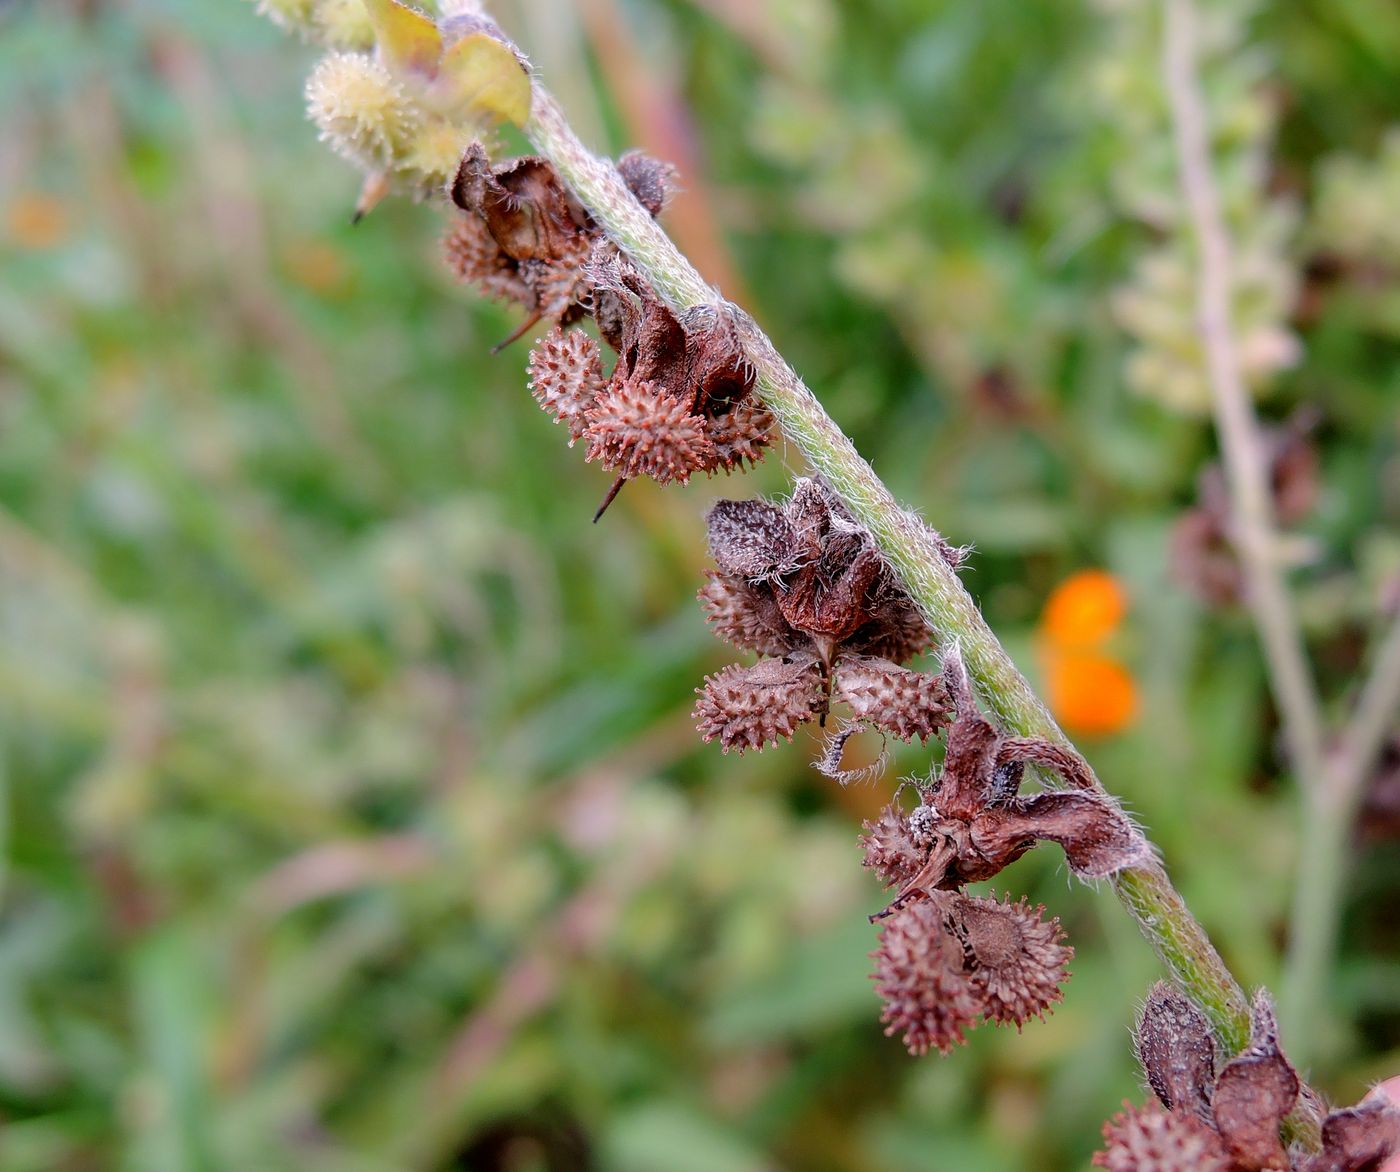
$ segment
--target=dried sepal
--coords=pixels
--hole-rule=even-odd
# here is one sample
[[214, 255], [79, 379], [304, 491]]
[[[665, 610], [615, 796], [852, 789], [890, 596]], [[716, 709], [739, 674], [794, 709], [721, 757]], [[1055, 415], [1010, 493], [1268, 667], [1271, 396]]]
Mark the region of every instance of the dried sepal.
[[1014, 903], [1007, 899], [958, 897], [951, 903], [954, 930], [962, 941], [971, 966], [970, 981], [980, 994], [982, 1010], [987, 1020], [1000, 1024], [1013, 1023], [1019, 1028], [1032, 1017], [1040, 1017], [1063, 997], [1062, 988], [1074, 950], [1063, 943], [1064, 934], [1057, 916], [1045, 920], [1043, 905], [1033, 907], [1023, 898]]
[[1093, 1156], [1092, 1165], [1114, 1172], [1231, 1172], [1231, 1163], [1217, 1135], [1194, 1115], [1167, 1111], [1155, 1103], [1140, 1108], [1124, 1103], [1124, 1110], [1113, 1117], [1103, 1128], [1106, 1147]]
[[748, 668], [733, 664], [706, 678], [692, 714], [704, 741], [718, 739], [724, 750], [760, 749], [781, 739], [790, 739], [799, 725], [823, 713], [827, 702], [824, 679], [819, 664], [810, 656], [790, 660], [766, 659]]
[[1057, 792], [1018, 797], [1002, 806], [987, 808], [970, 821], [970, 845], [990, 865], [1006, 866], [1037, 841], [1052, 841], [1061, 846], [1072, 871], [1083, 879], [1103, 878], [1148, 861], [1151, 852], [1144, 837], [1121, 812], [1103, 798], [1087, 794]]
[[863, 654], [902, 663], [929, 650], [936, 641], [935, 632], [901, 586], [890, 575], [881, 582], [882, 593], [872, 602], [871, 613], [877, 617], [854, 636], [851, 642]]
[[758, 499], [717, 501], [706, 516], [708, 539], [711, 554], [721, 572], [743, 578], [756, 579], [773, 578], [796, 567], [792, 552], [793, 534], [782, 506]]
[[532, 394], [541, 407], [557, 421], [565, 424], [569, 432], [571, 445], [584, 436], [588, 425], [587, 420], [605, 384], [598, 347], [590, 337], [578, 330], [566, 331], [556, 325], [532, 350], [528, 366], [528, 378]]
[[1054, 770], [1063, 780], [1076, 789], [1091, 790], [1096, 788], [1092, 774], [1081, 756], [1066, 746], [1038, 737], [1009, 737], [1002, 740], [997, 752], [997, 762], [999, 766], [1010, 764], [1031, 764]]
[[1332, 1111], [1322, 1124], [1322, 1150], [1302, 1161], [1299, 1172], [1377, 1172], [1388, 1158], [1400, 1153], [1400, 1108], [1378, 1089], [1353, 1107]]
[[1217, 1077], [1211, 1103], [1217, 1130], [1234, 1163], [1253, 1172], [1289, 1168], [1289, 1159], [1280, 1136], [1280, 1125], [1298, 1098], [1301, 1082], [1279, 1048], [1273, 1004], [1266, 991], [1260, 990], [1253, 1001], [1250, 1045], [1223, 1066]]
[[1149, 1085], [1161, 1103], [1169, 1110], [1189, 1112], [1207, 1120], [1210, 1116], [1210, 1099], [1215, 1078], [1215, 1045], [1208, 1021], [1195, 1003], [1169, 984], [1159, 981], [1150, 990], [1142, 1011], [1134, 1037], [1135, 1052]]
[[901, 1033], [907, 1050], [918, 1056], [934, 1048], [944, 1055], [965, 1041], [964, 1032], [974, 1024], [982, 1011], [979, 1001], [963, 970], [964, 956], [961, 941], [945, 926], [941, 909], [929, 900], [906, 905], [882, 923], [878, 948], [874, 951], [876, 992], [884, 1002], [882, 1017], [888, 1037]]
[[837, 729], [827, 737], [823, 753], [812, 762], [817, 771], [837, 782], [844, 787], [876, 778], [883, 772], [889, 760], [888, 747], [883, 745], [879, 754], [875, 759], [855, 768], [845, 768], [842, 764], [846, 747], [850, 740], [867, 728], [861, 721], [843, 721]]
[[666, 393], [660, 385], [645, 381], [617, 384], [614, 380], [599, 397], [589, 417], [586, 434], [589, 440], [588, 461], [596, 460], [629, 478], [645, 475], [663, 484], [674, 481], [685, 483], [694, 472], [704, 467], [714, 453], [700, 420], [690, 412], [684, 401]]
[[940, 677], [903, 668], [888, 660], [862, 656], [847, 656], [840, 661], [836, 693], [848, 706], [856, 717], [904, 740], [925, 739], [935, 734], [946, 724], [949, 711], [946, 689]]
[[568, 247], [586, 226], [585, 215], [571, 199], [548, 159], [528, 155], [493, 165], [482, 142], [474, 140], [463, 154], [451, 186], [451, 199], [462, 211], [478, 216], [506, 256], [515, 261], [549, 259]]

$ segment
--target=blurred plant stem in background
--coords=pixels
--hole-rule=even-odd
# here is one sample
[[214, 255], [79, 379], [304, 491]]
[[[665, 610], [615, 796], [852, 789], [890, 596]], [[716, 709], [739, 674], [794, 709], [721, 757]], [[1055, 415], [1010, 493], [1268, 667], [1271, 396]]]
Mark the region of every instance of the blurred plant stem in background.
[[1400, 711], [1400, 614], [1383, 640], [1353, 715], [1327, 744], [1319, 695], [1283, 570], [1284, 546], [1274, 522], [1267, 447], [1243, 379], [1231, 311], [1234, 277], [1231, 249], [1211, 160], [1211, 132], [1197, 68], [1200, 21], [1193, 0], [1165, 0], [1163, 70], [1174, 122], [1181, 187], [1196, 241], [1198, 258], [1197, 314], [1216, 423], [1234, 507], [1232, 536], [1244, 567], [1246, 601], [1258, 630], [1282, 718], [1282, 729], [1300, 795], [1299, 862], [1281, 1008], [1293, 1060], [1306, 1065], [1318, 1045], [1331, 1034], [1328, 991], [1346, 876], [1346, 840], [1351, 834], [1362, 793]]

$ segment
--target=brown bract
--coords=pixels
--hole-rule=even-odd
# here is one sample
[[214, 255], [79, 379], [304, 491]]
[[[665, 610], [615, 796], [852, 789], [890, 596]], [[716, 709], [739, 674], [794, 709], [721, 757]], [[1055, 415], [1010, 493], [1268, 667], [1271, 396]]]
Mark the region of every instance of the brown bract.
[[[869, 725], [904, 740], [928, 738], [947, 722], [946, 694], [938, 677], [902, 668], [898, 662], [929, 647], [933, 635], [866, 531], [857, 525], [820, 480], [803, 478], [785, 503], [750, 500], [717, 502], [707, 518], [711, 551], [718, 566], [698, 596], [715, 633], [733, 644], [766, 657], [750, 668], [734, 665], [705, 679], [694, 713], [704, 740], [719, 739], [723, 749], [760, 748], [790, 734], [802, 720], [824, 719], [834, 698], [848, 705], [857, 726]], [[780, 723], [763, 714], [783, 713]], [[812, 702], [814, 679], [819, 700]]]
[[1137, 1030], [1136, 1049], [1150, 1086], [1160, 1102], [1141, 1109], [1130, 1108], [1104, 1127], [1107, 1147], [1094, 1158], [1095, 1165], [1125, 1172], [1186, 1172], [1203, 1167], [1239, 1172], [1376, 1172], [1386, 1158], [1400, 1150], [1400, 1110], [1377, 1091], [1354, 1107], [1332, 1111], [1321, 1122], [1322, 1151], [1309, 1154], [1286, 1148], [1280, 1135], [1284, 1118], [1311, 1099], [1301, 1098], [1302, 1084], [1280, 1048], [1271, 998], [1262, 989], [1254, 999], [1250, 1045], [1216, 1070], [1214, 1044], [1204, 1015], [1178, 991], [1160, 981], [1150, 992]]

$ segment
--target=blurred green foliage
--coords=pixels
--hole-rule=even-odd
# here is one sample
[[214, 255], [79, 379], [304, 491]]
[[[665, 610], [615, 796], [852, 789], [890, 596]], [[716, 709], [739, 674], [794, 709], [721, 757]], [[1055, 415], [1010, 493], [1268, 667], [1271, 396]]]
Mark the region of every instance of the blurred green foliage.
[[[913, 1060], [880, 1032], [865, 961], [881, 896], [853, 844], [891, 782], [840, 793], [807, 768], [818, 741], [737, 760], [697, 744], [688, 716], [694, 684], [728, 658], [694, 606], [708, 500], [782, 489], [790, 471], [781, 451], [747, 479], [668, 490], [632, 485], [598, 527], [587, 521], [609, 478], [571, 453], [523, 390], [524, 346], [487, 355], [514, 321], [451, 286], [435, 256], [436, 210], [393, 200], [352, 231], [356, 176], [317, 144], [300, 97], [311, 54], [238, 2], [24, 0], [0, 6], [0, 824], [0, 1165], [6, 1169], [581, 1168], [688, 1171], [1081, 1168], [1121, 1098], [1139, 1096], [1125, 1032], [1155, 964], [1108, 894], [1068, 885], [1058, 856], [1034, 851], [1004, 877], [1063, 917], [1078, 953], [1062, 1007], [1021, 1034], [983, 1029], [953, 1058]], [[1129, 4], [664, 0], [525, 0], [498, 10], [597, 143], [617, 152], [638, 137], [689, 167], [676, 227], [706, 272], [725, 276], [899, 495], [977, 555], [966, 579], [1022, 665], [1035, 670], [1033, 629], [1043, 597], [1075, 567], [1103, 564], [1127, 585], [1133, 608], [1118, 647], [1143, 693], [1138, 723], [1086, 749], [1158, 843], [1180, 887], [1245, 983], [1275, 981], [1299, 826], [1250, 625], [1240, 613], [1205, 611], [1171, 576], [1169, 535], [1212, 444], [1167, 371], [1192, 363], [1188, 304], [1154, 298], [1153, 256], [1190, 263], [1177, 223], [1148, 10]], [[1329, 695], [1345, 698], [1400, 555], [1400, 260], [1394, 223], [1400, 93], [1400, 15], [1381, 0], [1211, 7], [1221, 61], [1207, 76], [1238, 227], [1262, 232], [1257, 322], [1297, 348], [1261, 385], [1271, 417], [1313, 404], [1324, 484], [1297, 579]], [[1381, 825], [1359, 846], [1321, 1084], [1350, 1102], [1365, 1081], [1400, 1069], [1400, 862]], [[917, 746], [896, 757], [904, 773], [928, 766]]]

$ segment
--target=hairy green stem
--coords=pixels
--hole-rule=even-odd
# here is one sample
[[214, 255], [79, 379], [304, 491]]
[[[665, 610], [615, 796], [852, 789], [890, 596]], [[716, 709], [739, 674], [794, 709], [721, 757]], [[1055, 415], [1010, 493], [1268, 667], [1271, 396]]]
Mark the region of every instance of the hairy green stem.
[[[942, 555], [933, 533], [916, 517], [903, 509], [762, 331], [744, 314], [739, 315], [743, 343], [758, 375], [758, 391], [784, 433], [873, 535], [930, 622], [945, 639], [956, 640], [981, 696], [1009, 734], [1048, 738], [1068, 747], [1070, 743], [982, 617], [979, 608]], [[629, 192], [613, 167], [587, 150], [574, 134], [553, 97], [536, 81], [531, 116], [523, 131], [674, 311], [724, 303]], [[1112, 886], [1176, 981], [1203, 1008], [1227, 1053], [1242, 1049], [1249, 1035], [1248, 999], [1158, 863], [1154, 862], [1120, 871]]]

